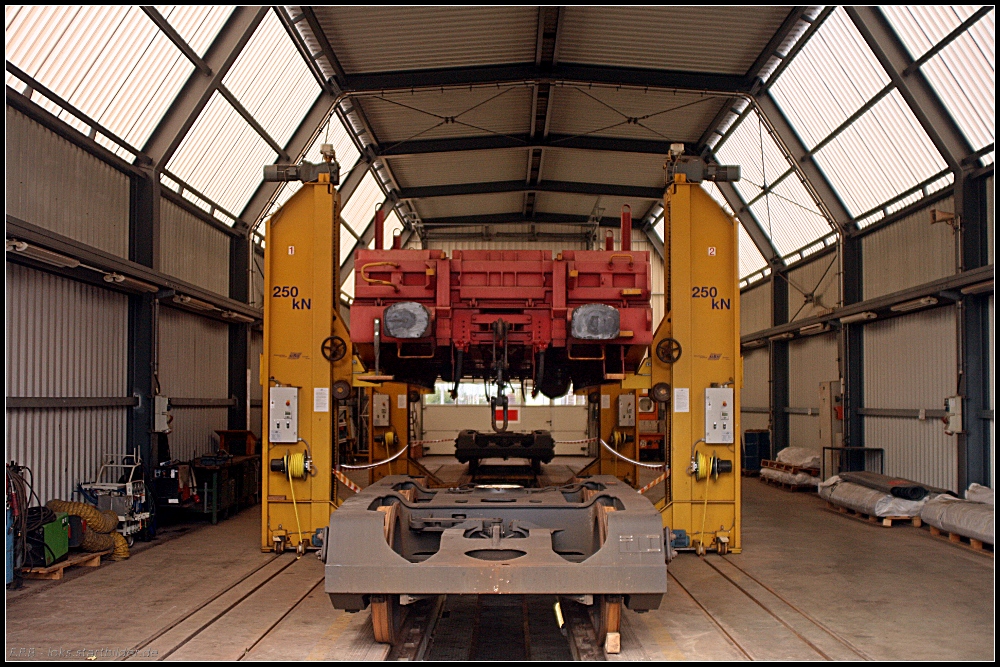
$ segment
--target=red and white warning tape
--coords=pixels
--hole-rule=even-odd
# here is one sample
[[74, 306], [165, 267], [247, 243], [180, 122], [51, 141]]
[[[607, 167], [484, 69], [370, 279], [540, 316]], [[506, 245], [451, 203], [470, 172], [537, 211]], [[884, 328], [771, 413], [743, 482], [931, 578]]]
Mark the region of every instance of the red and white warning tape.
[[665, 481], [670, 471], [666, 471], [651, 482], [639, 489], [638, 493], [643, 494], [655, 486]]
[[438, 439], [436, 440], [417, 440], [410, 443], [413, 445], [419, 445], [441, 443], [450, 442], [454, 442], [454, 439]]
[[553, 441], [557, 444], [584, 444], [592, 442], [595, 442], [599, 439], [595, 437], [596, 438], [590, 438], [578, 440], [561, 440]]
[[340, 471], [335, 469], [333, 472], [336, 478], [355, 493], [359, 493], [362, 489], [358, 486], [345, 475]]

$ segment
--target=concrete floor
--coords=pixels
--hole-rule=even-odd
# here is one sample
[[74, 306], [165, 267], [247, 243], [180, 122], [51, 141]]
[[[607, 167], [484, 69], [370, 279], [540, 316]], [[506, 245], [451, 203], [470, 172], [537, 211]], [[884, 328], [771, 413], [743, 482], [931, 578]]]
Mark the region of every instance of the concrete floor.
[[[837, 515], [813, 494], [789, 493], [746, 478], [743, 485], [744, 552], [724, 558], [682, 554], [670, 564], [669, 591], [659, 611], [641, 615], [624, 613], [622, 660], [864, 659], [899, 660], [989, 660], [994, 658], [994, 560], [945, 543], [910, 525], [886, 528]], [[311, 554], [297, 561], [293, 555], [261, 554], [258, 547], [259, 508], [253, 508], [215, 526], [205, 525], [138, 553], [125, 562], [105, 564], [94, 570], [77, 569], [62, 582], [28, 582], [25, 591], [7, 592], [7, 659], [119, 658], [132, 650], [138, 659], [384, 660], [385, 648], [371, 643], [371, 627], [367, 612], [350, 615], [333, 610], [322, 588], [322, 564]]]

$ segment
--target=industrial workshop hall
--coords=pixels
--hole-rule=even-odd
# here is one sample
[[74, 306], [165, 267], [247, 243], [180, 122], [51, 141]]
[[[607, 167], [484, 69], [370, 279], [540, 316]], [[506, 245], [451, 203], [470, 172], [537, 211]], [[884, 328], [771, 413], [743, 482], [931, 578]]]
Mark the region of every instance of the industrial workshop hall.
[[5, 10], [5, 370], [6, 660], [635, 661], [991, 661], [995, 659], [994, 482], [995, 6], [156, 6], [6, 5]]

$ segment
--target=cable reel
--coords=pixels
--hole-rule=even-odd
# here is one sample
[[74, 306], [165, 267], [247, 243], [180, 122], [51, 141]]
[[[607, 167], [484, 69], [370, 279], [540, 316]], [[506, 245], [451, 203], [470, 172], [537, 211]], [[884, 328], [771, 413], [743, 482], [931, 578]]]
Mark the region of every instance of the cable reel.
[[693, 460], [690, 473], [699, 481], [705, 480], [709, 476], [714, 480], [718, 479], [719, 474], [724, 473], [731, 473], [733, 470], [733, 461], [721, 459], [714, 454], [708, 455], [700, 451], [697, 451]]
[[300, 452], [296, 453], [289, 452], [279, 459], [271, 459], [270, 464], [270, 470], [287, 476], [293, 479], [304, 479], [314, 472], [315, 468], [308, 453], [304, 453]]
[[620, 430], [615, 430], [611, 433], [608, 444], [617, 450], [621, 448], [628, 441], [628, 436]]

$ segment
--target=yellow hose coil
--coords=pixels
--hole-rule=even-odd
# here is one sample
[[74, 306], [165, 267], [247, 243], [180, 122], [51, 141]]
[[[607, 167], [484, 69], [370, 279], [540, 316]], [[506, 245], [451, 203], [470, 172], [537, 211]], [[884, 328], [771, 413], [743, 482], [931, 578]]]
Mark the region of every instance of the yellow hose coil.
[[126, 560], [130, 555], [129, 547], [126, 538], [121, 534], [116, 532], [111, 534], [114, 543], [113, 550], [111, 557], [114, 561]]
[[97, 533], [109, 533], [116, 529], [119, 521], [117, 514], [110, 510], [103, 511], [87, 503], [66, 501], [55, 499], [47, 502], [46, 506], [54, 512], [63, 512], [80, 517], [87, 522], [88, 531], [93, 531]]

